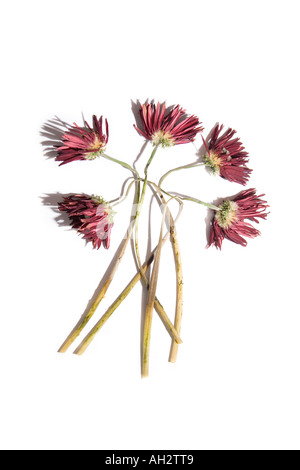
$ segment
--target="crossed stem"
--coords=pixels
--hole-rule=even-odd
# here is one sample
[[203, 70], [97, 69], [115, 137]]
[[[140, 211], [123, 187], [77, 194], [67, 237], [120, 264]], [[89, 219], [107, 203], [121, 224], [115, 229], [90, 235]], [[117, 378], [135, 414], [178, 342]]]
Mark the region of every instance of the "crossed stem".
[[[138, 272], [136, 274], [125, 288], [112, 304], [101, 318], [95, 325], [92, 329], [85, 337], [80, 344], [75, 350], [74, 353], [80, 355], [85, 351], [96, 335], [117, 308], [125, 299], [137, 283], [142, 277], [141, 271], [145, 273], [153, 261], [157, 248], [157, 246], [151, 254], [147, 261], [142, 265], [142, 269]], [[154, 303], [154, 307], [160, 317], [168, 332], [174, 340], [179, 343], [182, 343], [180, 337], [168, 317], [165, 313], [160, 303], [156, 297]], [[161, 242], [161, 246], [166, 242], [169, 237], [169, 231], [164, 237]], [[147, 285], [148, 288], [148, 282]]]

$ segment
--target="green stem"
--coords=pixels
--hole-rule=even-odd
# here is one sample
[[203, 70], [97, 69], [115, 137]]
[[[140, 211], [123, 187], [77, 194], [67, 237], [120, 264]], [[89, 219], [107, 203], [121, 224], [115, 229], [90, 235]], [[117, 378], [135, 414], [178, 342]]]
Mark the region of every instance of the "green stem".
[[[176, 230], [176, 224], [168, 207], [166, 206], [167, 216], [168, 214], [170, 237], [174, 257], [176, 276], [176, 301], [175, 320], [174, 325], [176, 330], [180, 335], [182, 321], [183, 307], [183, 278], [181, 257]], [[177, 355], [178, 351], [178, 342], [177, 344], [172, 340], [169, 358], [169, 362], [176, 362]], [[161, 200], [163, 204], [167, 204], [162, 194], [161, 188], [155, 185], [160, 196]]]
[[152, 152], [150, 157], [144, 169], [144, 173], [145, 177], [143, 181], [144, 181], [142, 189], [142, 191], [139, 203], [139, 207], [137, 213], [138, 214], [137, 217], [141, 216], [140, 215], [142, 206], [144, 201], [146, 190], [148, 178], [148, 169], [155, 155], [159, 145], [156, 145]]
[[[135, 248], [138, 265], [140, 270], [142, 266], [141, 261], [139, 249], [138, 236], [139, 220], [145, 196], [148, 179], [148, 169], [155, 155], [158, 148], [159, 144], [154, 147], [154, 148], [148, 161], [144, 169], [144, 181], [140, 198], [138, 205], [136, 214], [135, 227]], [[144, 281], [147, 281], [145, 276], [142, 272], [142, 277]]]
[[102, 153], [101, 156], [107, 159], [124, 167], [130, 170], [135, 176], [139, 177], [138, 172], [132, 167], [127, 163], [109, 156], [106, 154]]
[[164, 190], [158, 185], [152, 181], [148, 181], [148, 185], [149, 184], [155, 187], [159, 193], [163, 193], [172, 198], [174, 198], [178, 201], [182, 201], [181, 202], [185, 200], [197, 203], [205, 206], [211, 209], [217, 211], [221, 211], [220, 207], [214, 205], [200, 200], [199, 199], [187, 196], [176, 193], [168, 192]]
[[178, 195], [178, 196], [181, 200], [185, 200], [197, 203], [205, 206], [211, 209], [216, 211], [220, 211], [220, 209], [219, 207], [209, 203], [204, 202], [196, 198], [191, 197], [187, 196]]
[[160, 187], [162, 183], [167, 176], [173, 172], [178, 171], [183, 169], [187, 169], [199, 166], [203, 166], [205, 164], [203, 163], [194, 162], [194, 163], [182, 166], [177, 167], [170, 170], [161, 177], [159, 181], [158, 186]]
[[[183, 277], [181, 256], [180, 251], [176, 230], [175, 224], [173, 219], [171, 213], [169, 213], [170, 225], [170, 236], [173, 252], [175, 264], [176, 278], [176, 303], [175, 318], [174, 325], [176, 330], [180, 335], [182, 321], [183, 309]], [[169, 362], [176, 362], [178, 350], [178, 345], [172, 340], [170, 352], [169, 357]]]

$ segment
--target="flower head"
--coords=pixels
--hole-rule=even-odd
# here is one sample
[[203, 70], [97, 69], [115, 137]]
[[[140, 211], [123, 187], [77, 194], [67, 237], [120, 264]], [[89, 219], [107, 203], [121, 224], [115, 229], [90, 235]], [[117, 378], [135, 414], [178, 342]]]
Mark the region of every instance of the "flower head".
[[247, 168], [246, 164], [248, 161], [248, 153], [244, 151], [244, 147], [238, 138], [232, 138], [236, 132], [230, 128], [220, 136], [223, 126], [217, 125], [207, 143], [204, 141], [207, 150], [207, 154], [204, 157], [205, 164], [209, 167], [212, 173], [220, 176], [228, 181], [235, 182], [245, 185], [247, 182], [252, 171], [251, 169]]
[[203, 130], [197, 117], [193, 115], [191, 116], [186, 115], [186, 112], [178, 105], [166, 114], [166, 108], [165, 103], [161, 105], [158, 101], [157, 107], [155, 104], [143, 104], [139, 111], [143, 126], [143, 130], [134, 125], [135, 129], [144, 137], [148, 140], [152, 141], [153, 145], [161, 145], [163, 148], [175, 145], [193, 142], [197, 133]]
[[103, 117], [101, 116], [99, 120], [94, 114], [93, 117], [93, 127], [91, 128], [85, 120], [85, 127], [79, 127], [75, 122], [69, 131], [64, 134], [62, 138], [62, 145], [57, 148], [57, 153], [56, 160], [62, 162], [61, 165], [78, 160], [92, 160], [103, 153], [108, 140], [109, 133], [107, 120], [105, 118], [106, 136], [102, 130]]
[[93, 243], [93, 247], [99, 249], [102, 243], [103, 243], [104, 248], [108, 249], [110, 245], [110, 240], [111, 230], [113, 226], [113, 219], [114, 213], [108, 203], [105, 202], [102, 198], [97, 196], [81, 195], [73, 194], [75, 195], [65, 196], [63, 202], [59, 202], [59, 210], [67, 212], [68, 215], [71, 220], [72, 227], [77, 229], [78, 232], [84, 234], [83, 239], [84, 238]]
[[248, 245], [244, 237], [254, 238], [260, 234], [260, 232], [250, 224], [244, 221], [247, 219], [259, 223], [259, 218], [266, 219], [267, 215], [266, 208], [269, 207], [265, 201], [261, 199], [262, 195], [256, 196], [256, 189], [249, 189], [244, 191], [243, 191], [233, 198], [224, 200], [219, 206], [219, 211], [216, 211], [211, 227], [208, 246], [213, 245], [220, 249], [225, 238], [243, 246]]

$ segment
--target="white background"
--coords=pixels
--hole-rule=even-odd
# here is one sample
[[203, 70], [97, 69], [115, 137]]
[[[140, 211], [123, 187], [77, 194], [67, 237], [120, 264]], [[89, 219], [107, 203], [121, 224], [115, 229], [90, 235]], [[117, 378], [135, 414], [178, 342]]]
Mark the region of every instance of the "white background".
[[[297, 1], [116, 1], [33, 1], [4, 3], [1, 8], [1, 232], [1, 395], [0, 447], [9, 449], [300, 449], [299, 367], [299, 203], [298, 196], [299, 162], [299, 14]], [[42, 127], [56, 116], [68, 123], [82, 123], [82, 112], [89, 122], [93, 113], [107, 117], [111, 128], [107, 153], [132, 164], [145, 142], [134, 129], [131, 100], [144, 102], [148, 98], [182, 106], [203, 121], [205, 136], [217, 121], [235, 128], [251, 157], [249, 165], [254, 171], [248, 185], [265, 194], [271, 208], [267, 221], [260, 222], [261, 237], [251, 240], [246, 248], [225, 241], [221, 253], [214, 248], [206, 249], [206, 208], [186, 202], [178, 227], [184, 270], [184, 301], [183, 340], [176, 365], [168, 363], [170, 339], [155, 315], [152, 335], [150, 378], [140, 380], [141, 286], [137, 286], [95, 339], [82, 357], [55, 352], [85, 309], [122, 238], [129, 217], [132, 195], [117, 209], [110, 250], [95, 251], [66, 226], [59, 226], [51, 206], [43, 204], [44, 195], [75, 192], [97, 193], [110, 200], [119, 195], [122, 183], [131, 174], [106, 160], [73, 163], [62, 167], [46, 157]], [[238, 193], [243, 187], [208, 175], [201, 167], [171, 175], [164, 187], [208, 201]], [[167, 169], [195, 161], [201, 144], [200, 134], [194, 144], [159, 151], [150, 168], [150, 178], [157, 180]], [[169, 244], [163, 252], [158, 295], [170, 316], [174, 315], [174, 279], [172, 254]], [[134, 273], [135, 268], [130, 248], [95, 318], [96, 322]], [[140, 229], [143, 256], [147, 246], [147, 197]], [[153, 202], [152, 247], [156, 244], [160, 217]], [[136, 166], [142, 172], [151, 149], [148, 144]]]

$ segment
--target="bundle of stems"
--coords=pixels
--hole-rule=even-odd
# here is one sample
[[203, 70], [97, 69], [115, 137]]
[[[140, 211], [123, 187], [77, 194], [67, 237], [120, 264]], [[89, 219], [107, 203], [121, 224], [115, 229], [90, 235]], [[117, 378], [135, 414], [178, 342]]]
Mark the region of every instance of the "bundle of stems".
[[[59, 208], [69, 214], [73, 226], [98, 249], [103, 244], [106, 249], [110, 246], [110, 232], [113, 225], [113, 207], [126, 199], [132, 187], [136, 187], [129, 225], [125, 238], [121, 243], [109, 270], [102, 280], [100, 290], [88, 311], [82, 316], [59, 349], [61, 353], [66, 352], [90, 321], [110, 287], [131, 239], [137, 271], [129, 282], [87, 334], [73, 352], [78, 355], [82, 355], [96, 335], [137, 284], [141, 282], [145, 289], [146, 297], [141, 343], [141, 375], [146, 378], [149, 374], [150, 348], [153, 312], [156, 311], [171, 339], [169, 362], [176, 362], [181, 342], [183, 307], [183, 275], [181, 255], [176, 227], [184, 202], [188, 201], [208, 207], [215, 212], [212, 219], [208, 245], [220, 249], [225, 238], [245, 247], [247, 243], [244, 237], [254, 238], [261, 233], [245, 220], [256, 221], [267, 218], [267, 202], [261, 199], [262, 195], [258, 196], [254, 188], [245, 190], [233, 197], [224, 200], [217, 206], [202, 201], [196, 198], [166, 190], [163, 186], [167, 177], [176, 171], [207, 167], [212, 174], [234, 183], [246, 184], [252, 171], [247, 165], [248, 155], [240, 139], [235, 136], [236, 131], [230, 128], [223, 132], [223, 125], [216, 124], [206, 140], [202, 135], [203, 127], [197, 116], [186, 114], [185, 110], [178, 105], [167, 109], [165, 103], [146, 103], [139, 108], [140, 124], [134, 126], [137, 132], [153, 146], [141, 177], [136, 169], [126, 162], [107, 155], [106, 150], [109, 133], [107, 118], [105, 121], [105, 131], [103, 131], [104, 117], [97, 118], [94, 114], [92, 128], [85, 120], [85, 127], [80, 127], [74, 123], [62, 137], [61, 145], [57, 147], [56, 159], [61, 165], [77, 160], [93, 160], [97, 157], [105, 158], [131, 172], [131, 180], [124, 197], [122, 192], [120, 197], [109, 202], [104, 201], [100, 196], [76, 195], [65, 197]], [[159, 149], [193, 142], [199, 132], [203, 142], [201, 160], [171, 169], [161, 176], [157, 183], [149, 180], [148, 170]], [[143, 263], [140, 252], [139, 229], [147, 188], [151, 188], [161, 209], [162, 216], [157, 246]], [[176, 301], [174, 321], [172, 321], [156, 295], [163, 247], [168, 239], [172, 245], [176, 278]], [[175, 220], [169, 207], [170, 201], [177, 201], [179, 209]], [[167, 229], [164, 236], [164, 225]]]
[[[113, 267], [102, 282], [102, 287], [96, 298], [86, 314], [82, 316], [61, 346], [58, 351], [62, 353], [66, 352], [83, 330], [91, 319], [105, 296], [109, 287], [113, 280], [131, 238], [134, 237], [134, 245], [138, 271], [106, 311], [87, 334], [73, 352], [78, 355], [82, 355], [96, 335], [115, 311], [125, 299], [140, 280], [147, 290], [147, 300], [144, 318], [144, 327], [142, 341], [142, 364], [141, 371], [142, 377], [147, 377], [149, 373], [149, 360], [151, 331], [153, 312], [155, 310], [171, 338], [171, 344], [169, 358], [169, 362], [176, 362], [179, 344], [183, 343], [180, 336], [182, 321], [183, 299], [183, 280], [181, 256], [176, 229], [176, 223], [180, 216], [183, 205], [183, 201], [188, 200], [216, 209], [216, 207], [196, 199], [181, 195], [177, 195], [165, 191], [161, 186], [165, 178], [174, 171], [190, 168], [201, 165], [198, 163], [182, 166], [169, 171], [162, 176], [158, 184], [148, 180], [148, 169], [158, 149], [157, 144], [152, 151], [144, 169], [144, 175], [142, 179], [136, 170], [126, 163], [105, 154], [103, 156], [131, 171], [133, 175], [133, 180], [130, 184], [123, 200], [128, 196], [130, 188], [135, 184], [135, 193], [133, 201], [134, 214], [131, 218], [125, 237], [119, 248]], [[140, 217], [148, 185], [155, 192], [162, 209], [162, 220], [158, 243], [156, 247], [145, 262], [141, 262], [138, 233]], [[171, 243], [174, 257], [176, 277], [176, 304], [174, 325], [170, 319], [156, 295], [161, 254], [162, 248], [168, 239]], [[179, 204], [179, 210], [175, 220], [167, 204], [172, 200], [176, 200]], [[153, 265], [149, 281], [145, 273]], [[163, 237], [163, 229], [164, 223], [167, 227], [167, 232]], [[118, 200], [115, 205], [123, 202]], [[168, 202], [164, 196], [169, 196]]]

